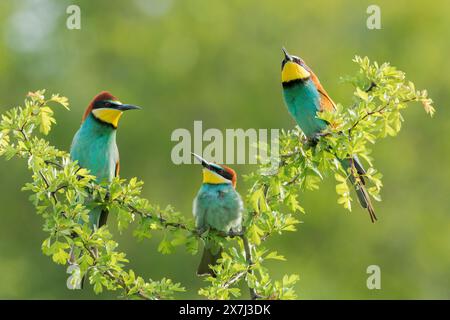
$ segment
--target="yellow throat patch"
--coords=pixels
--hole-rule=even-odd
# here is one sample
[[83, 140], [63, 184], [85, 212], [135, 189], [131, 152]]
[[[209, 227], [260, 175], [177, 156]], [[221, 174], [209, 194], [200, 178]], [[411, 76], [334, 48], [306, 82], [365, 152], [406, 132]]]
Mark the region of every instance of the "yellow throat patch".
[[97, 108], [99, 109], [94, 109], [92, 112], [95, 117], [103, 122], [110, 124], [115, 128], [117, 128], [119, 120], [123, 112], [119, 110], [104, 108]]
[[231, 181], [226, 179], [218, 174], [205, 168], [203, 168], [203, 183], [210, 184], [217, 184], [232, 183]]
[[305, 79], [309, 77], [310, 76], [310, 72], [309, 72], [304, 68], [300, 65], [292, 61], [287, 61], [283, 67], [282, 72], [282, 82], [287, 82], [295, 80]]

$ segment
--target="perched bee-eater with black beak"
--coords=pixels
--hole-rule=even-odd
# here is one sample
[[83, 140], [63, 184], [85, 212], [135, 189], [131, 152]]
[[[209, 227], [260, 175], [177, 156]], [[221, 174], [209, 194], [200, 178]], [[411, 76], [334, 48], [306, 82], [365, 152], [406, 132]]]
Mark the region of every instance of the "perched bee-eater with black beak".
[[[203, 167], [203, 182], [193, 204], [193, 212], [195, 219], [197, 229], [201, 232], [212, 229], [228, 234], [233, 233], [238, 233], [242, 231], [242, 221], [243, 203], [240, 196], [235, 189], [237, 177], [235, 171], [226, 166], [208, 162], [198, 155], [193, 154]], [[221, 254], [222, 248], [215, 248], [210, 243], [205, 243], [205, 247], [203, 253], [200, 264], [197, 271], [197, 275], [205, 275], [209, 274], [214, 275], [209, 265], [215, 265]]]
[[[301, 58], [291, 55], [283, 48], [284, 58], [282, 61], [282, 70], [281, 74], [284, 99], [289, 112], [308, 139], [312, 142], [316, 141], [321, 134], [328, 126], [327, 122], [317, 117], [317, 112], [326, 111], [335, 111], [336, 106], [319, 81], [317, 77]], [[365, 187], [365, 183], [364, 176], [366, 172], [358, 158], [356, 156], [345, 159], [339, 159], [346, 171], [353, 166], [356, 169], [357, 177], [350, 173], [350, 179], [354, 186], [359, 200], [363, 208], [367, 209], [369, 213], [372, 223], [377, 219], [369, 195]]]
[[[124, 111], [136, 109], [140, 109], [140, 107], [122, 103], [116, 98], [108, 92], [104, 91], [95, 96], [87, 108], [83, 116], [81, 126], [75, 135], [71, 147], [70, 154], [72, 160], [77, 160], [80, 166], [89, 170], [91, 174], [96, 176], [97, 183], [106, 182], [111, 182], [113, 178], [119, 174], [119, 154], [116, 142], [116, 132], [119, 121]], [[101, 208], [93, 208], [89, 214], [89, 222], [92, 229], [100, 227], [106, 223], [108, 212]]]

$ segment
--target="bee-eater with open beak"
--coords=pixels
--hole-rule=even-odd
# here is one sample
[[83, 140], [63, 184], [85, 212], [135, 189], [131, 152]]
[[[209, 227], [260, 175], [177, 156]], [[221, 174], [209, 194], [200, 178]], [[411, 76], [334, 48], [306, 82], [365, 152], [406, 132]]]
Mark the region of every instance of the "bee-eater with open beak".
[[[311, 141], [316, 141], [322, 132], [329, 126], [327, 122], [317, 117], [317, 112], [326, 111], [335, 111], [336, 106], [319, 81], [317, 77], [301, 58], [290, 55], [283, 47], [284, 57], [282, 64], [282, 70], [281, 74], [284, 99], [289, 112], [305, 135]], [[350, 173], [350, 180], [353, 184], [362, 207], [367, 209], [369, 213], [372, 223], [377, 219], [369, 195], [365, 187], [365, 183], [364, 176], [366, 173], [358, 158], [356, 156], [346, 159], [339, 159], [343, 166], [347, 171], [353, 165], [359, 177], [355, 177]]]
[[[237, 177], [235, 171], [226, 166], [208, 162], [200, 156], [193, 154], [203, 167], [203, 182], [193, 204], [193, 212], [195, 219], [197, 229], [201, 232], [211, 229], [223, 232], [227, 234], [231, 232], [236, 233], [241, 232], [242, 226], [242, 219], [243, 203], [241, 198], [235, 189]], [[200, 264], [197, 271], [197, 275], [205, 275], [210, 274], [214, 276], [214, 274], [208, 265], [215, 265], [217, 260], [221, 255], [221, 248], [214, 248], [211, 244], [205, 243], [205, 247], [203, 253]]]
[[[81, 126], [75, 135], [71, 147], [70, 154], [72, 160], [77, 160], [80, 166], [89, 170], [91, 174], [96, 176], [96, 182], [111, 182], [113, 178], [119, 174], [119, 154], [116, 142], [116, 133], [119, 121], [124, 111], [136, 109], [140, 109], [140, 107], [121, 103], [118, 99], [109, 93], [104, 91], [95, 96], [87, 108], [83, 116]], [[106, 223], [108, 212], [101, 208], [93, 208], [89, 214], [90, 228], [100, 227]]]

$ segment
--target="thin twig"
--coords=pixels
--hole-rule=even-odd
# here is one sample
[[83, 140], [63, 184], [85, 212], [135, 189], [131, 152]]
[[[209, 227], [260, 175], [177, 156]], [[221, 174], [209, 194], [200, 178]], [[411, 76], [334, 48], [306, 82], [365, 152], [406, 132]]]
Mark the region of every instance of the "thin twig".
[[[248, 263], [249, 268], [247, 272], [253, 275], [253, 270], [250, 268], [252, 267], [254, 263], [252, 259], [251, 248], [251, 246], [245, 234], [241, 236], [241, 240], [242, 239], [246, 257], [247, 265]], [[260, 297], [259, 296], [254, 289], [254, 288], [249, 287], [249, 291], [251, 300], [255, 300]]]
[[242, 271], [238, 273], [228, 281], [222, 285], [222, 288], [227, 288], [229, 287], [240, 280], [247, 272], [248, 271]]
[[158, 221], [162, 224], [167, 227], [171, 227], [185, 230], [194, 234], [196, 233], [195, 230], [191, 230], [187, 225], [180, 223], [171, 222], [164, 218], [160, 215], [159, 217], [156, 217], [149, 213], [144, 212], [134, 207], [135, 206], [125, 204], [123, 201], [118, 201], [121, 205], [125, 206], [131, 211], [145, 218], [150, 218]]
[[50, 164], [59, 168], [59, 169], [63, 169], [63, 166], [60, 164], [53, 161], [48, 160], [44, 160], [45, 165], [46, 164]]
[[[378, 113], [382, 114], [387, 107], [389, 106], [389, 102], [382, 107], [377, 110], [366, 112], [366, 114], [357, 120], [348, 131], [349, 135], [353, 129], [362, 121], [366, 119], [366, 118], [370, 116]], [[397, 103], [407, 103], [415, 100], [413, 99], [405, 99], [403, 100]]]

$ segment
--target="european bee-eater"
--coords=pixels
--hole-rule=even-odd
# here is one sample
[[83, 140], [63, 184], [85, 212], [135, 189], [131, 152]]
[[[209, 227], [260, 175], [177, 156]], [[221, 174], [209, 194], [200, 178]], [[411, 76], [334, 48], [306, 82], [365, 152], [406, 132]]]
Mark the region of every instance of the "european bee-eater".
[[[113, 178], [119, 174], [119, 154], [116, 142], [116, 132], [120, 118], [125, 110], [140, 109], [140, 107], [121, 103], [119, 100], [108, 92], [104, 91], [94, 97], [88, 106], [83, 116], [81, 126], [75, 135], [72, 142], [70, 153], [72, 160], [77, 160], [79, 165], [84, 168], [89, 169], [91, 174], [96, 176], [96, 180], [98, 183], [106, 181], [111, 182]], [[100, 227], [106, 223], [108, 212], [99, 208], [93, 208], [89, 214], [90, 224], [90, 228]]]
[[[231, 232], [236, 233], [241, 232], [243, 204], [242, 199], [235, 189], [237, 176], [234, 170], [226, 166], [208, 162], [198, 155], [193, 154], [203, 167], [203, 180], [202, 185], [193, 203], [193, 212], [195, 219], [197, 231], [203, 232], [209, 229], [217, 230], [228, 234]], [[217, 260], [221, 255], [221, 248], [215, 248], [210, 243], [205, 243], [205, 246], [197, 274], [202, 275], [208, 274], [215, 275], [208, 265], [215, 265]]]
[[[336, 105], [324, 89], [319, 81], [317, 77], [301, 58], [290, 55], [283, 47], [284, 57], [282, 64], [282, 70], [281, 74], [284, 99], [289, 112], [305, 135], [311, 141], [315, 141], [319, 137], [323, 130], [327, 128], [328, 124], [327, 122], [317, 117], [317, 112], [326, 111], [335, 111]], [[345, 159], [339, 159], [343, 166], [347, 170], [354, 166], [358, 175], [357, 178], [350, 174], [350, 180], [353, 184], [362, 207], [368, 210], [370, 217], [373, 223], [377, 219], [367, 191], [364, 186], [365, 184], [364, 175], [367, 173], [356, 156]]]

